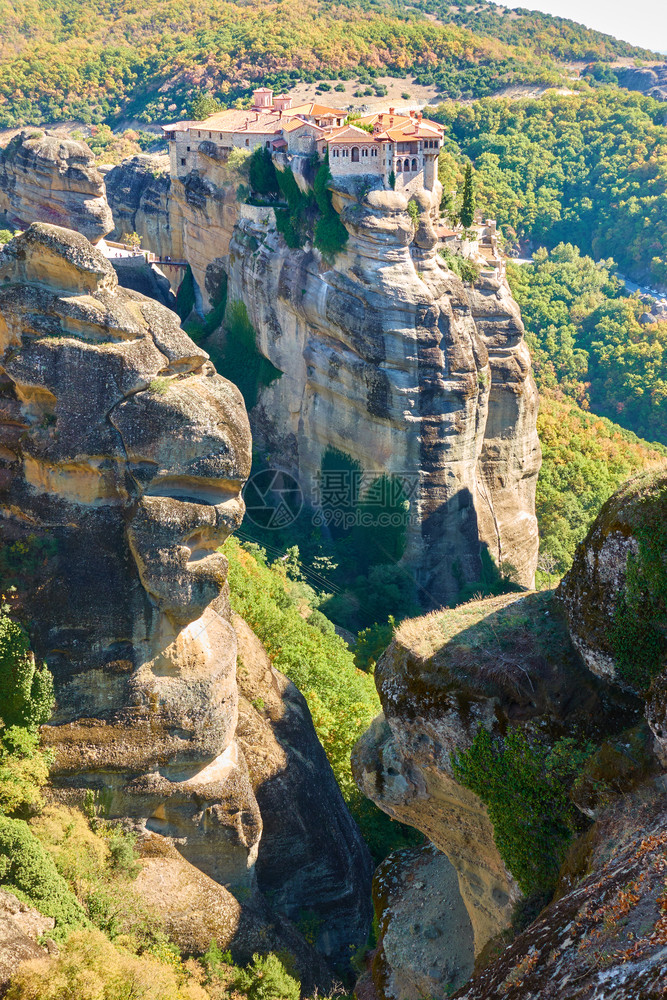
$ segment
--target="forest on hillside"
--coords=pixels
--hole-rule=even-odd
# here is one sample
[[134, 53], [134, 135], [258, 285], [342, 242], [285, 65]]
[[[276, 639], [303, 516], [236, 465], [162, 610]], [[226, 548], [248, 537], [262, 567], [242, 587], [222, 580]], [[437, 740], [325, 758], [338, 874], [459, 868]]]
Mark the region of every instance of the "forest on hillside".
[[247, 97], [258, 82], [287, 90], [297, 83], [354, 79], [372, 91], [377, 76], [415, 77], [417, 83], [436, 86], [443, 97], [482, 97], [516, 83], [558, 85], [568, 73], [556, 60], [572, 56], [605, 60], [619, 56], [650, 57], [650, 53], [573, 24], [543, 15], [507, 19], [494, 17], [483, 5], [469, 12], [453, 7], [451, 15], [432, 0], [406, 7], [392, 0], [254, 0], [250, 3], [150, 0], [138, 6], [131, 0], [0, 0], [0, 127], [39, 124], [71, 118], [90, 123], [135, 116], [146, 122], [182, 117], [201, 88], [228, 103]]
[[509, 242], [519, 238], [550, 249], [562, 242], [572, 243], [596, 259], [612, 257], [624, 275], [662, 283], [667, 282], [667, 133], [664, 104], [643, 95], [607, 88], [589, 94], [574, 96], [548, 94], [537, 100], [486, 99], [466, 105], [449, 101], [428, 112], [446, 127], [446, 149], [441, 170], [445, 185], [460, 182], [463, 161], [470, 158], [474, 165], [478, 208], [497, 220]]

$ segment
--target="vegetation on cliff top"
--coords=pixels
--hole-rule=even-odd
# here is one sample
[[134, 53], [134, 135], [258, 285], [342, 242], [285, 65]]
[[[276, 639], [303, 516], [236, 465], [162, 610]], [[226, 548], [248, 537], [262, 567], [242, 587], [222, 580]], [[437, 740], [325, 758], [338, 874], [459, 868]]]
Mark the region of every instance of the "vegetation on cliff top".
[[227, 2], [212, 4], [197, 0], [150, 0], [138, 6], [129, 0], [79, 0], [74, 6], [70, 0], [0, 0], [0, 127], [73, 119], [89, 122], [137, 115], [145, 121], [185, 116], [194, 97], [203, 90], [228, 101], [246, 96], [257, 81], [285, 90], [298, 81], [357, 79], [361, 85], [372, 83], [377, 74], [414, 75], [419, 83], [437, 85], [444, 96], [483, 96], [514, 82], [558, 84], [566, 75], [554, 60], [577, 52], [577, 58], [608, 58], [618, 54], [647, 57], [650, 53], [562, 20], [524, 13], [495, 21], [474, 11], [470, 20], [477, 30], [469, 31], [461, 7], [450, 12], [427, 0], [411, 9], [390, 0], [341, 0], [334, 6], [324, 0], [255, 0], [250, 7]]

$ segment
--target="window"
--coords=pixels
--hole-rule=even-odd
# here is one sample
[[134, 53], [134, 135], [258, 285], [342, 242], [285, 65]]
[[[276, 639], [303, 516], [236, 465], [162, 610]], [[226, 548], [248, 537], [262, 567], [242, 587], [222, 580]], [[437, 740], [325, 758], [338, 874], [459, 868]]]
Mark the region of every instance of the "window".
[[334, 158], [338, 158], [339, 156], [339, 150], [334, 148], [333, 152], [332, 154]]
[[418, 169], [418, 163], [416, 159], [412, 159], [412, 171], [417, 171]]
[[265, 146], [268, 150], [270, 147], [270, 140], [267, 140], [265, 143]]
[[402, 162], [400, 159], [397, 161], [396, 172], [402, 172]]
[[209, 139], [212, 139], [212, 133], [213, 132], [209, 131]]
[[187, 146], [187, 152], [190, 152], [191, 151], [191, 147], [189, 146]]
[[367, 148], [363, 148], [361, 151], [362, 158], [363, 157], [367, 157], [368, 155], [368, 150]]
[[201, 138], [201, 131], [198, 131], [198, 138]]
[[186, 164], [186, 160], [185, 158], [181, 158], [181, 165], [185, 166]]
[[403, 168], [405, 173], [410, 171], [410, 163], [408, 159], [405, 159]]
[[352, 147], [352, 154], [351, 156], [352, 162], [359, 162], [359, 148], [355, 146], [356, 147]]
[[378, 153], [378, 150], [375, 148], [374, 147], [371, 151], [371, 155], [375, 157], [377, 157]]
[[247, 136], [245, 140], [245, 145], [248, 146], [249, 146], [249, 139]]

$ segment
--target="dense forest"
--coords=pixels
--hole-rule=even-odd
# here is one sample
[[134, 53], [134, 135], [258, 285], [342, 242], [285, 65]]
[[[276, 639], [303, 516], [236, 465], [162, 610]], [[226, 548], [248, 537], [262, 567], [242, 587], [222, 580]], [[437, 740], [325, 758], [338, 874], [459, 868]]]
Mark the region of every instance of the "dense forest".
[[[182, 116], [201, 88], [228, 102], [245, 98], [258, 82], [288, 89], [299, 81], [354, 79], [371, 86], [377, 76], [415, 77], [416, 82], [436, 86], [444, 97], [483, 97], [514, 83], [561, 84], [568, 72], [556, 59], [574, 54], [597, 60], [630, 55], [641, 59], [651, 54], [572, 23], [540, 15], [520, 19], [495, 17], [485, 8], [474, 8], [470, 17], [458, 7], [450, 15], [431, 0], [408, 8], [392, 0], [339, 0], [335, 4], [318, 0], [256, 0], [252, 3], [150, 0], [138, 6], [131, 0], [0, 0], [0, 127], [73, 119], [97, 123], [135, 115], [147, 122]], [[560, 35], [568, 41], [561, 52], [555, 38]]]
[[475, 165], [478, 208], [498, 221], [508, 239], [527, 238], [535, 245], [551, 248], [562, 242], [572, 243], [596, 259], [612, 257], [626, 276], [663, 283], [667, 281], [667, 136], [664, 104], [647, 97], [608, 88], [587, 95], [565, 96], [550, 93], [537, 100], [486, 99], [470, 104], [445, 103], [428, 113], [446, 126], [448, 139], [441, 172], [446, 183], [462, 177], [462, 162], [469, 157]]
[[570, 244], [560, 244], [550, 253], [543, 248], [535, 252], [532, 265], [524, 266], [508, 263], [508, 279], [514, 295], [522, 309], [537, 382], [541, 392], [556, 391], [598, 414], [608, 417], [645, 438], [667, 444], [667, 314], [656, 315], [649, 312], [649, 304], [638, 295], [629, 295], [614, 273], [613, 261], [595, 262]]

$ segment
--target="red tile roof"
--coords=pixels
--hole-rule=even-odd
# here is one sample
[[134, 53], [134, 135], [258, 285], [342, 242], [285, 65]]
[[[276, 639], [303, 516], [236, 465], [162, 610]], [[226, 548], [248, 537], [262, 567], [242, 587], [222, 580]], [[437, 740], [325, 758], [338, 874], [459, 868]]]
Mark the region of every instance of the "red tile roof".
[[348, 113], [344, 110], [330, 107], [315, 103], [306, 103], [287, 109], [290, 114], [325, 117], [326, 116], [341, 117], [345, 118]]

